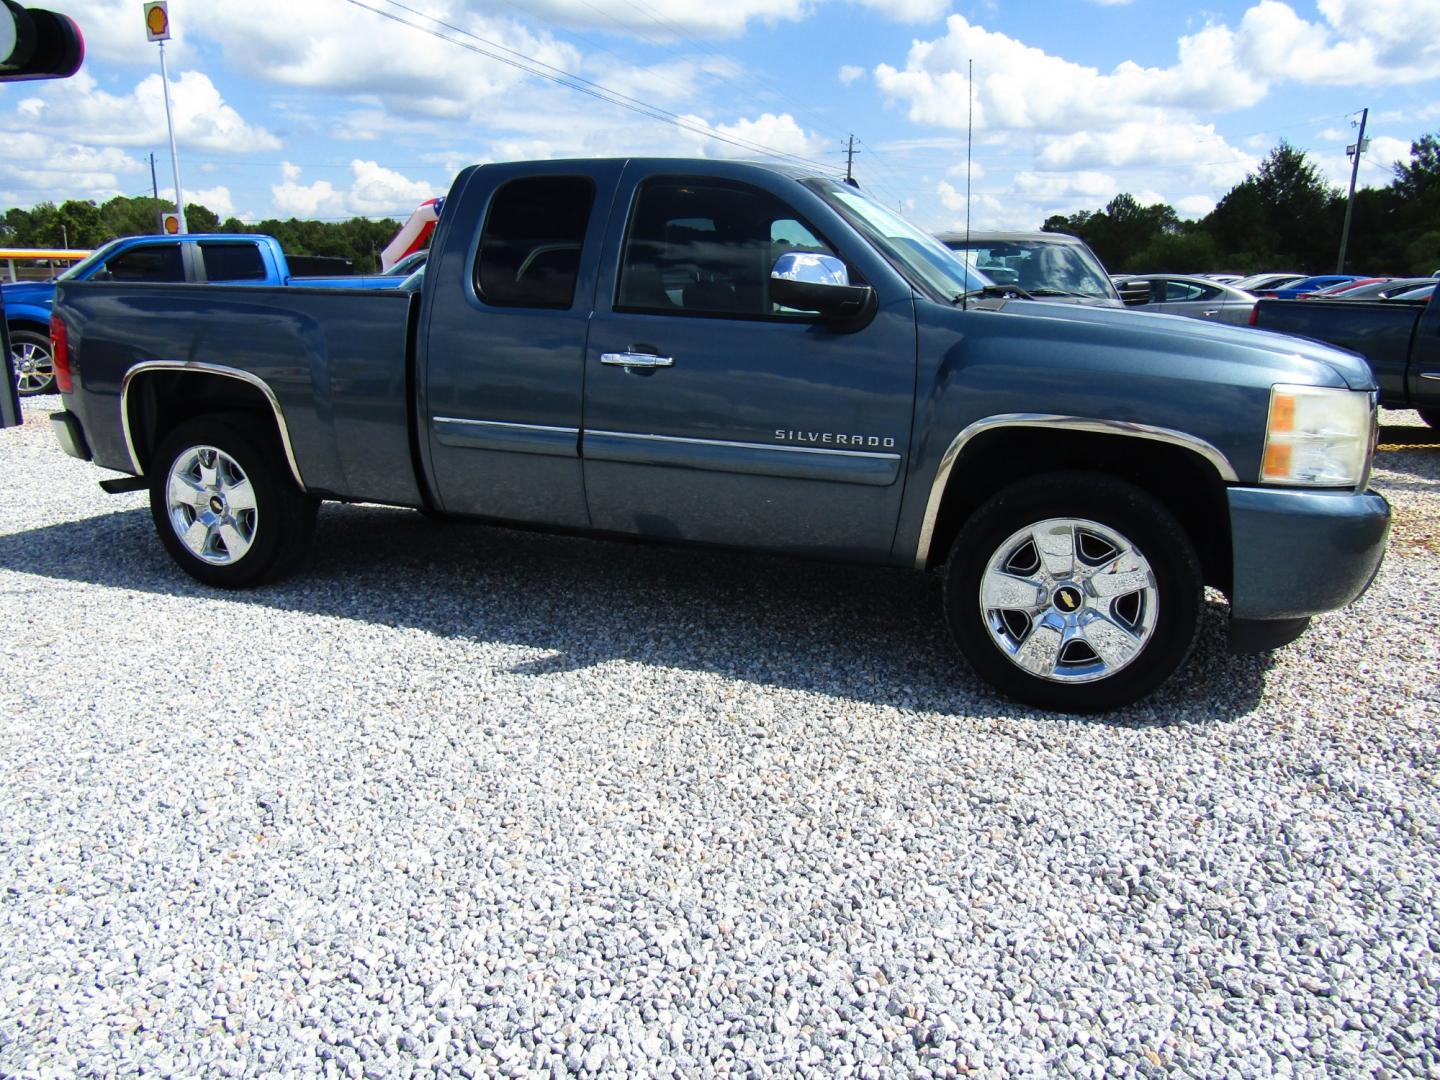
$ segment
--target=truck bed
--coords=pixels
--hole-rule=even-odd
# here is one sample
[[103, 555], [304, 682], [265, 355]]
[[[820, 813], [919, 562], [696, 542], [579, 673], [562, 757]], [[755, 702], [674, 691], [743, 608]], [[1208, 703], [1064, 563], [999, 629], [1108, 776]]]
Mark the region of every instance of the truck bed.
[[90, 446], [97, 464], [124, 472], [136, 471], [119, 424], [92, 414], [104, 410], [119, 412], [126, 374], [141, 363], [214, 364], [258, 376], [274, 395], [288, 427], [295, 463], [308, 491], [329, 497], [421, 506], [410, 434], [407, 379], [411, 319], [419, 294], [405, 292], [268, 286], [140, 284], [128, 283], [61, 283], [57, 301], [65, 312], [77, 389], [72, 406], [97, 444]]
[[1261, 329], [1300, 336], [1353, 351], [1366, 358], [1374, 372], [1384, 403], [1400, 406], [1408, 402], [1407, 370], [1416, 329], [1426, 305], [1425, 301], [1272, 300], [1263, 298], [1257, 303], [1253, 325]]

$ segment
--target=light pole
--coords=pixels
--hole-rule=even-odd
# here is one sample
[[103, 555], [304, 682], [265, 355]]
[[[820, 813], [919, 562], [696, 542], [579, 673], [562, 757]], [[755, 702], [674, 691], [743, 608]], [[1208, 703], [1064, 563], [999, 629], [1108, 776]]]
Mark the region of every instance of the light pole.
[[173, 231], [168, 221], [164, 223], [165, 231], [187, 232], [177, 147], [170, 100], [168, 74], [163, 43], [171, 37], [167, 0], [153, 0], [143, 5], [148, 40], [157, 43], [159, 49], [162, 78], [162, 87], [172, 159], [175, 191], [175, 224]]

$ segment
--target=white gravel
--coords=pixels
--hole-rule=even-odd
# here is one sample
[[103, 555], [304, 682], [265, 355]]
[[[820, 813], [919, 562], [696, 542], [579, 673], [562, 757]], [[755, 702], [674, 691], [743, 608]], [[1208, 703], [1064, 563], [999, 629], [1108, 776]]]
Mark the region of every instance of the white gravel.
[[54, 402], [42, 399], [0, 448], [0, 1075], [713, 1075], [1440, 1075], [1440, 439], [1407, 413], [1389, 413], [1376, 484], [1398, 508], [1391, 553], [1371, 593], [1268, 661], [1227, 656], [1214, 603], [1195, 660], [1163, 694], [1116, 717], [1082, 720], [1020, 710], [992, 696], [954, 657], [941, 626], [937, 580], [919, 575], [429, 523], [413, 512], [329, 505], [321, 512], [318, 555], [298, 579], [241, 596], [206, 590], [178, 572], [154, 540], [142, 495], [104, 496], [96, 469], [62, 456], [41, 417]]

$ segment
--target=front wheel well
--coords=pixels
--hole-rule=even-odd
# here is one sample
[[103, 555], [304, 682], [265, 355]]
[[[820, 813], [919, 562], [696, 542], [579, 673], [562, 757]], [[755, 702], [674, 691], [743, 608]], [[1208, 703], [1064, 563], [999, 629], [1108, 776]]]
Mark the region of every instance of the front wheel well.
[[12, 334], [18, 331], [26, 331], [49, 336], [49, 325], [24, 318], [7, 320], [7, 330]]
[[928, 551], [927, 566], [943, 562], [965, 522], [991, 497], [1018, 480], [1048, 472], [1092, 471], [1131, 482], [1164, 504], [1186, 530], [1199, 556], [1206, 584], [1228, 592], [1232, 571], [1228, 507], [1223, 480], [1209, 461], [1189, 449], [1163, 442], [1130, 436], [1016, 427], [981, 433], [966, 446], [950, 473]]

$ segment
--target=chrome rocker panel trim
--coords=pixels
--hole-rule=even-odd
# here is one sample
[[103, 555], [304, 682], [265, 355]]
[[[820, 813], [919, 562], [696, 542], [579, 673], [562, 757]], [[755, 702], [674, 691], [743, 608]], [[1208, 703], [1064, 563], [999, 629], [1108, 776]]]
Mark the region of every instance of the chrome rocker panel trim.
[[307, 490], [295, 457], [287, 424], [277, 397], [267, 383], [253, 373], [220, 365], [191, 361], [152, 360], [139, 363], [128, 370], [123, 379], [120, 397], [121, 422], [126, 446], [135, 475], [142, 477], [145, 473], [138, 459], [131, 432], [128, 396], [133, 382], [137, 376], [156, 371], [188, 372], [226, 377], [247, 383], [261, 392], [271, 408], [276, 421], [285, 456], [292, 475], [302, 491]]
[[932, 484], [916, 552], [915, 567], [922, 570], [928, 565], [933, 536], [944, 494], [954, 465], [966, 445], [976, 437], [994, 429], [1009, 427], [1050, 427], [1064, 430], [1140, 438], [1175, 445], [1197, 453], [1215, 468], [1221, 479], [1229, 483], [1238, 483], [1238, 476], [1228, 458], [1216, 447], [1204, 440], [1180, 431], [1137, 423], [1053, 414], [1011, 413], [985, 417], [968, 425], [952, 440], [942, 457]]

